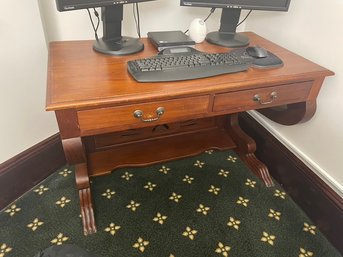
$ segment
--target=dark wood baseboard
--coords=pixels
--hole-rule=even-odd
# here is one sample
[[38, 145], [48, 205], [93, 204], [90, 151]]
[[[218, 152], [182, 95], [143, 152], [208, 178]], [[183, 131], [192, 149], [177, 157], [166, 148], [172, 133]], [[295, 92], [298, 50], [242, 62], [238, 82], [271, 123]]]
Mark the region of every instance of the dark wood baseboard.
[[343, 199], [331, 188], [309, 168], [253, 118], [249, 114], [245, 113], [240, 115], [240, 124], [243, 130], [255, 140], [257, 144], [257, 148], [256, 155], [262, 162], [266, 164], [272, 176], [285, 190], [317, 226], [320, 230], [335, 247], [339, 251], [343, 254], [342, 234], [343, 236]]
[[35, 186], [44, 179], [66, 163], [59, 133], [58, 133], [35, 145], [14, 157], [6, 161], [0, 165], [0, 210], [4, 208], [13, 201]]

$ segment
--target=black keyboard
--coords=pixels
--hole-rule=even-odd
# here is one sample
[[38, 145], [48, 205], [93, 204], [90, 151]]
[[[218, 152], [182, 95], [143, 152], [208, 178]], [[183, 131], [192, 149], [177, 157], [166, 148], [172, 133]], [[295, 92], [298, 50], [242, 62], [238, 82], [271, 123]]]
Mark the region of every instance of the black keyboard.
[[241, 56], [233, 52], [221, 53], [215, 53], [217, 54], [200, 52], [194, 49], [184, 52], [186, 53], [165, 54], [154, 56], [149, 58], [133, 60], [128, 62], [128, 72], [139, 82], [152, 82], [175, 81], [195, 79], [209, 77], [219, 75], [244, 71], [248, 69], [249, 65]]

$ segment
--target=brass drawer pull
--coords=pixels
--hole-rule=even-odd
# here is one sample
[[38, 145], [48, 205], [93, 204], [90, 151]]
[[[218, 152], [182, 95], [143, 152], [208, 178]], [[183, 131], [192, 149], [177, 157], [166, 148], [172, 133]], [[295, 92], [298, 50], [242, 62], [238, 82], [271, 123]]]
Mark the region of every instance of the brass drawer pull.
[[139, 110], [135, 110], [133, 114], [135, 118], [139, 119], [144, 122], [151, 122], [159, 120], [159, 118], [163, 115], [165, 111], [164, 107], [158, 107], [156, 110], [157, 117], [151, 118], [146, 118], [146, 119], [143, 117], [144, 115], [143, 111]]
[[258, 94], [254, 95], [253, 100], [253, 101], [257, 101], [258, 102], [262, 105], [264, 105], [272, 103], [277, 97], [277, 92], [273, 91], [270, 95], [270, 100], [268, 101], [262, 101], [260, 96]]

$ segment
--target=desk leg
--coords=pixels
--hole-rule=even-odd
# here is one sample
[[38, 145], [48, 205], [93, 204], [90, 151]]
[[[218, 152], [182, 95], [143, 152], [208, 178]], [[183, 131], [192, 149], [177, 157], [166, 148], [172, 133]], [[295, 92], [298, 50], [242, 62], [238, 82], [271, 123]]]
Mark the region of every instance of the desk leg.
[[229, 121], [228, 122], [228, 132], [237, 146], [236, 152], [237, 151], [241, 158], [256, 175], [261, 179], [262, 179], [266, 186], [269, 187], [274, 185], [273, 181], [265, 164], [257, 159], [254, 153], [256, 150], [256, 144], [254, 140], [242, 131], [239, 125], [238, 120], [238, 114], [233, 114], [228, 116]]
[[77, 188], [79, 192], [79, 196], [81, 209], [81, 213], [83, 226], [84, 234], [85, 235], [91, 234], [96, 232], [96, 227], [92, 203], [90, 187], [87, 165], [85, 152], [81, 137], [66, 139], [62, 140], [62, 142], [66, 158], [69, 164], [74, 165], [76, 169], [75, 174]]

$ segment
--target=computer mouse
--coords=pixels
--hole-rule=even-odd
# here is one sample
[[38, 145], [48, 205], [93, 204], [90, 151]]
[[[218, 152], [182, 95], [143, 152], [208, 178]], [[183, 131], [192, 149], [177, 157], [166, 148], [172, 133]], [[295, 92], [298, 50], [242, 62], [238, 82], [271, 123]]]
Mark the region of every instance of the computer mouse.
[[268, 56], [268, 54], [267, 50], [259, 46], [250, 46], [252, 47], [248, 47], [247, 46], [246, 51], [248, 54], [249, 55], [256, 58], [264, 58]]

